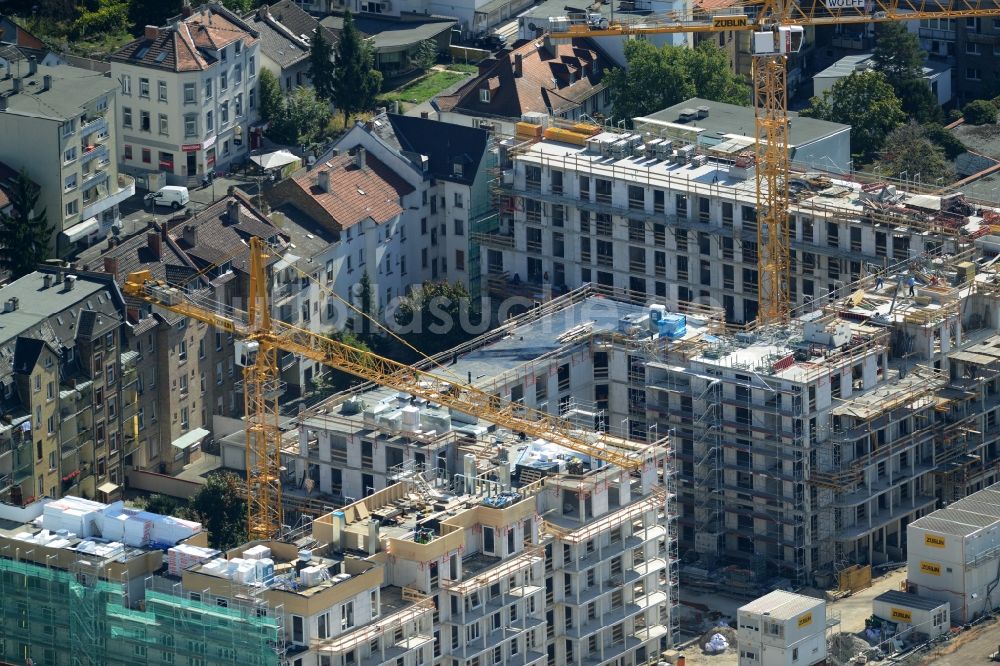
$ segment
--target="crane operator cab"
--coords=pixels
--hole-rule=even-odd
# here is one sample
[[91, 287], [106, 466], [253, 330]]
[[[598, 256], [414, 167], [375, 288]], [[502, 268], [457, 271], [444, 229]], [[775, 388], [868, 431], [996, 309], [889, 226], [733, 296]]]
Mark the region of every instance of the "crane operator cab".
[[753, 32], [753, 55], [758, 56], [781, 55], [799, 52], [803, 44], [804, 30], [802, 26], [796, 25], [792, 26], [779, 26], [772, 30], [758, 31]]
[[255, 341], [236, 340], [234, 345], [235, 349], [235, 361], [238, 366], [243, 367], [247, 367], [255, 365], [258, 351], [259, 351], [259, 343]]

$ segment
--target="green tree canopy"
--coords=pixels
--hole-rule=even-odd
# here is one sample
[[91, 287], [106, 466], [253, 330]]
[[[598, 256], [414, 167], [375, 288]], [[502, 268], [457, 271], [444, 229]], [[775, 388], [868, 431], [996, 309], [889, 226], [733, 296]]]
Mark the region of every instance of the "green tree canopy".
[[625, 42], [625, 57], [628, 64], [626, 69], [615, 68], [606, 73], [606, 81], [610, 91], [615, 116], [629, 120], [654, 112], [696, 96], [715, 101], [744, 105], [750, 105], [750, 89], [730, 70], [726, 54], [711, 42], [703, 42], [694, 49], [665, 45], [659, 48], [644, 40], [633, 40]]
[[875, 24], [876, 40], [872, 58], [875, 70], [881, 72], [892, 87], [900, 100], [903, 111], [910, 117], [922, 123], [929, 122], [940, 122], [944, 116], [936, 96], [928, 83], [923, 77], [923, 63], [926, 55], [920, 48], [917, 36], [908, 30], [902, 23], [892, 22]]
[[887, 136], [877, 164], [882, 172], [893, 177], [905, 171], [911, 174], [919, 172], [922, 182], [934, 182], [942, 178], [949, 183], [954, 176], [954, 171], [942, 148], [932, 141], [923, 127], [912, 121], [893, 129]]
[[[326, 367], [315, 383], [317, 392], [324, 396], [336, 392], [345, 390], [363, 381], [354, 375], [331, 367]], [[373, 351], [372, 347], [362, 338], [347, 330], [333, 331], [326, 334], [327, 337], [358, 349], [369, 352]]]
[[991, 100], [973, 100], [964, 106], [962, 110], [966, 122], [972, 125], [977, 125], [992, 124], [997, 122], [997, 107]]
[[315, 34], [310, 46], [309, 74], [318, 99], [330, 103], [334, 101], [336, 75], [334, 66], [332, 45], [327, 40], [322, 29], [318, 29]]
[[967, 151], [967, 148], [959, 138], [939, 124], [931, 123], [924, 126], [924, 130], [928, 138], [943, 149], [945, 156], [948, 160], [953, 160], [959, 155]]
[[248, 509], [245, 501], [241, 495], [241, 487], [245, 482], [230, 471], [209, 476], [206, 485], [196, 492], [189, 502], [191, 511], [209, 532], [209, 543], [213, 548], [225, 550], [245, 542], [247, 535]]
[[167, 19], [180, 14], [182, 7], [182, 0], [130, 0], [128, 7], [128, 16], [131, 23], [133, 34], [141, 35], [146, 25], [160, 26], [165, 24]]
[[420, 42], [413, 59], [414, 64], [420, 69], [427, 70], [436, 64], [438, 56], [438, 47], [436, 41], [428, 39]]
[[47, 223], [46, 210], [36, 211], [40, 191], [23, 168], [17, 176], [10, 198], [12, 210], [9, 214], [0, 214], [0, 266], [9, 271], [13, 280], [34, 270], [38, 264], [49, 258], [49, 247], [55, 228]]
[[395, 311], [394, 318], [397, 330], [406, 341], [425, 354], [430, 355], [447, 350], [473, 337], [473, 333], [466, 330], [465, 322], [469, 322], [470, 294], [460, 282], [450, 283], [443, 281], [427, 281], [405, 298], [401, 298]]
[[382, 74], [374, 69], [374, 56], [368, 43], [363, 40], [354, 23], [351, 13], [345, 12], [342, 30], [339, 37], [335, 67], [334, 103], [344, 113], [344, 122], [345, 128], [350, 114], [370, 109], [374, 105], [375, 99], [382, 85]]
[[280, 118], [283, 111], [284, 103], [283, 97], [279, 82], [275, 75], [269, 70], [262, 67], [259, 76], [260, 104], [260, 111], [261, 119], [266, 122], [273, 122]]
[[371, 320], [368, 318], [376, 316], [372, 310], [373, 292], [372, 283], [368, 271], [365, 270], [357, 286], [360, 303], [359, 308], [366, 316], [362, 318], [362, 335], [366, 337], [371, 333]]
[[282, 109], [277, 118], [272, 120], [268, 134], [274, 140], [280, 143], [300, 145], [313, 142], [325, 131], [331, 115], [328, 103], [317, 98], [315, 89], [308, 87], [298, 87], [285, 98]]
[[855, 72], [836, 82], [829, 91], [825, 91], [822, 98], [812, 98], [810, 107], [802, 111], [801, 115], [819, 118], [851, 125], [852, 129], [851, 137], [852, 151], [868, 159], [877, 154], [889, 133], [906, 120], [899, 99], [880, 71]]

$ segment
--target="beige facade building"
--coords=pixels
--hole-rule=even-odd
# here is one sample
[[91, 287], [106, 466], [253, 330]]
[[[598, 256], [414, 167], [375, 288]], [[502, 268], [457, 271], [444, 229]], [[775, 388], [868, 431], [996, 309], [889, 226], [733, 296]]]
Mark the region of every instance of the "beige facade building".
[[40, 188], [38, 208], [46, 212], [48, 222], [56, 231], [51, 246], [61, 256], [80, 246], [85, 246], [107, 235], [120, 218], [118, 205], [135, 193], [133, 178], [119, 174], [115, 135], [118, 122], [115, 112], [116, 85], [101, 73], [69, 66], [47, 67], [29, 59], [26, 65], [0, 80], [0, 160], [16, 170], [23, 168]]

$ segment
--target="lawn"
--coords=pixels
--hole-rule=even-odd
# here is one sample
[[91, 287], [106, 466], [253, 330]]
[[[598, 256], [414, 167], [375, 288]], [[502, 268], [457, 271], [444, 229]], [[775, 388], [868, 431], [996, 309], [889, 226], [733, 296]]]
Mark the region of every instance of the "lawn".
[[452, 63], [445, 66], [448, 70], [468, 73], [473, 74], [478, 74], [478, 65], [474, 64], [458, 63]]
[[455, 83], [467, 77], [466, 73], [447, 71], [434, 71], [429, 74], [406, 84], [398, 89], [384, 93], [380, 96], [380, 100], [395, 101], [412, 104], [418, 104], [426, 101]]

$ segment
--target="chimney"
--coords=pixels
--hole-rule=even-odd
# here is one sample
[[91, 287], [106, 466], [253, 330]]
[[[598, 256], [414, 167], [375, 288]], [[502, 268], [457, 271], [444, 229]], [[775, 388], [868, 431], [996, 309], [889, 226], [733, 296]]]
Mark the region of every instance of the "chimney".
[[70, 291], [74, 288], [77, 277], [76, 275], [66, 275], [65, 279], [66, 291]]
[[523, 54], [515, 54], [514, 60], [513, 73], [515, 77], [521, 77], [523, 70]]
[[54, 284], [61, 284], [63, 281], [63, 275], [61, 271], [60, 272], [56, 272], [54, 278]]
[[240, 204], [238, 200], [234, 198], [227, 202], [227, 219], [230, 224], [238, 224], [240, 220]]
[[356, 151], [355, 156], [355, 165], [358, 169], [362, 170], [366, 170], [366, 151], [364, 147], [359, 146]]
[[19, 77], [15, 77], [13, 80], [12, 89], [14, 94], [21, 92], [22, 88], [22, 79]]
[[429, 119], [429, 112], [425, 111], [421, 111], [421, 116], [419, 116], [423, 119]]
[[29, 76], [33, 76], [37, 74], [37, 58], [33, 55], [29, 57]]
[[317, 173], [316, 186], [322, 191], [328, 193], [330, 192], [330, 174], [328, 170], [321, 170]]
[[189, 18], [192, 14], [192, 9], [189, 0], [186, 0], [183, 2], [181, 14], [184, 19]]
[[8, 101], [6, 95], [0, 95], [0, 112], [3, 112], [7, 110]]
[[43, 76], [43, 82], [42, 91], [47, 91], [51, 89], [52, 76], [48, 74]]
[[43, 288], [46, 289], [50, 288], [52, 283], [52, 275], [46, 274], [43, 277]]
[[159, 36], [159, 27], [151, 25], [146, 25], [144, 31], [144, 35], [145, 39], [150, 40], [156, 40]]
[[158, 232], [154, 230], [147, 233], [147, 246], [156, 261], [160, 261], [162, 258], [162, 240]]
[[183, 239], [189, 246], [193, 247], [197, 246], [197, 227], [191, 224], [183, 226]]
[[104, 257], [104, 272], [105, 272], [111, 275], [117, 280], [118, 278], [118, 259], [113, 257]]

